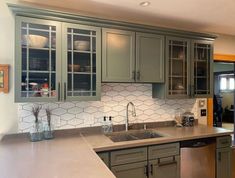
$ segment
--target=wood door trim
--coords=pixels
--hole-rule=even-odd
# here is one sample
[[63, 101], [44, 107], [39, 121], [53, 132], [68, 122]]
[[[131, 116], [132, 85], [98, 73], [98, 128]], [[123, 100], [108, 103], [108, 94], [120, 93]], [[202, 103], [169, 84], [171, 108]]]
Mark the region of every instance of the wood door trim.
[[[213, 58], [214, 62], [235, 62], [235, 55], [229, 54], [222, 54], [216, 53]], [[213, 126], [213, 98], [208, 98], [207, 103], [208, 116], [207, 121], [207, 125], [209, 126]]]
[[225, 62], [235, 62], [235, 55], [229, 54], [214, 54], [214, 61], [218, 62], [216, 61], [220, 62], [218, 61]]

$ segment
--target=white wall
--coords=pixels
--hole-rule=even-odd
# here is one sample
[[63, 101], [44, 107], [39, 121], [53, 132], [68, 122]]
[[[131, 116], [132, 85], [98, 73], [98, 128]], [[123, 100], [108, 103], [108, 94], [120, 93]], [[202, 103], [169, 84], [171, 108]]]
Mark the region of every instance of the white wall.
[[0, 93], [0, 134], [7, 132], [15, 132], [18, 130], [17, 121], [17, 106], [14, 102], [13, 79], [13, 72], [14, 64], [13, 66], [14, 56], [14, 21], [13, 16], [9, 10], [7, 6], [3, 0], [1, 0], [0, 3], [0, 64], [10, 64], [10, 90], [9, 94], [6, 94]]
[[217, 39], [215, 40], [214, 47], [214, 52], [218, 54], [231, 54], [235, 55], [235, 36], [220, 34], [219, 34]]

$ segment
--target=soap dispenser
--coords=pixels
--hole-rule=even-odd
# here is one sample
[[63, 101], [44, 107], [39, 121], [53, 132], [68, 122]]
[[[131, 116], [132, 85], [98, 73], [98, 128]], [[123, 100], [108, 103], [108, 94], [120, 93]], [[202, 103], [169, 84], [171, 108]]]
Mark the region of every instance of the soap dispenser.
[[108, 133], [109, 131], [109, 125], [107, 121], [107, 117], [105, 116], [104, 115], [103, 120], [102, 127], [103, 133]]
[[109, 132], [113, 132], [113, 125], [112, 118], [114, 117], [110, 116], [109, 115], [109, 120], [108, 124], [109, 128]]

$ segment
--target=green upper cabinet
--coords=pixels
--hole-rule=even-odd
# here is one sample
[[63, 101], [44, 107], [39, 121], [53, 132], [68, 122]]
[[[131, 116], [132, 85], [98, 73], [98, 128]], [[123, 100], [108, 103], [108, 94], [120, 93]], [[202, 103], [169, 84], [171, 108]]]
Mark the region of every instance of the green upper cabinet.
[[45, 20], [16, 16], [16, 42], [15, 75], [15, 102], [50, 102], [76, 100], [97, 100], [100, 98], [101, 76], [101, 29], [99, 28], [74, 24], [70, 24], [54, 21]]
[[203, 40], [193, 40], [192, 43], [192, 71], [192, 93], [193, 97], [204, 97], [209, 96], [207, 97], [212, 97], [213, 89], [213, 49], [212, 42]]
[[189, 96], [190, 75], [190, 41], [182, 38], [168, 37], [166, 41], [167, 41], [166, 48], [166, 78], [167, 94], [168, 98], [174, 97], [185, 98]]
[[63, 32], [62, 30], [63, 38], [62, 50], [63, 52], [63, 61], [62, 74], [63, 86], [62, 88], [64, 100], [68, 101], [75, 100], [100, 100], [101, 80], [101, 43], [100, 45], [101, 39], [101, 29], [95, 27], [87, 26], [76, 24], [63, 23]]
[[113, 29], [107, 29], [103, 28], [102, 31], [102, 81], [105, 82], [134, 82], [135, 76], [135, 33], [130, 31], [126, 31]]
[[183, 98], [206, 97], [211, 97], [213, 83], [212, 85], [213, 78], [212, 71], [212, 64], [213, 44], [211, 41], [201, 40], [192, 40], [185, 38], [171, 37], [166, 37], [166, 84], [153, 84], [153, 97], [164, 98]]
[[146, 33], [136, 33], [136, 81], [139, 82], [146, 82], [151, 83], [164, 82], [164, 36]]
[[52, 21], [42, 20], [30, 18], [16, 17], [16, 45], [15, 52], [16, 50], [15, 63], [15, 102], [30, 102], [57, 101], [60, 99], [61, 65], [61, 23]]
[[145, 82], [149, 83], [164, 82], [164, 36], [146, 33], [136, 33], [131, 31], [127, 31], [112, 29], [102, 29], [102, 67], [102, 81], [105, 82]]

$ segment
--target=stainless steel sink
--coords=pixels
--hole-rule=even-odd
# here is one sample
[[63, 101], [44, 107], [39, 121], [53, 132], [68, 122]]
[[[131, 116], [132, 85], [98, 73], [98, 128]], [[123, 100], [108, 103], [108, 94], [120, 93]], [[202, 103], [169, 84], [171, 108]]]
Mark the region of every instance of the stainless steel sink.
[[160, 134], [155, 131], [151, 130], [137, 130], [133, 131], [130, 131], [116, 132], [108, 134], [105, 135], [110, 138], [113, 142], [118, 142], [129, 141], [145, 139], [156, 138], [165, 137], [161, 134]]

